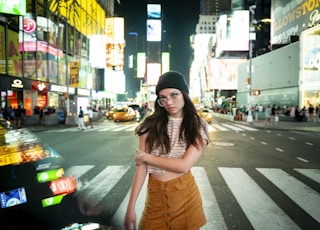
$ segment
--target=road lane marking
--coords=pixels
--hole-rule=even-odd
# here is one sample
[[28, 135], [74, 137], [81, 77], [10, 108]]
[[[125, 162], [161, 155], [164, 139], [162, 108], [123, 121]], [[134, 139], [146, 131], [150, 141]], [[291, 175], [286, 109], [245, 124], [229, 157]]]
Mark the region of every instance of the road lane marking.
[[[219, 206], [212, 189], [208, 178], [204, 168], [202, 167], [194, 167], [191, 171], [194, 176], [199, 188], [203, 202], [203, 206], [207, 221], [206, 225], [201, 228], [203, 230], [208, 230], [217, 229], [226, 230], [227, 228], [223, 217], [219, 208]], [[123, 227], [123, 223], [130, 195], [130, 191], [129, 191], [117, 210], [111, 221], [111, 223], [120, 229], [124, 229]], [[137, 224], [139, 223], [144, 207], [146, 196], [147, 178], [146, 178], [142, 189], [137, 200], [136, 209], [137, 220]]]
[[270, 229], [274, 230], [293, 229], [300, 229], [276, 204], [254, 181], [243, 169], [239, 168], [232, 168], [218, 167], [219, 170], [228, 186], [237, 200], [239, 204], [249, 220], [252, 225], [254, 229]]
[[223, 126], [218, 124], [219, 123], [215, 123], [210, 125], [212, 126], [216, 129], [220, 131], [228, 131], [229, 129]]
[[306, 163], [310, 162], [309, 161], [305, 159], [298, 157], [297, 158], [297, 159]]
[[319, 183], [320, 183], [320, 169], [299, 169], [295, 168], [294, 170], [306, 176]]
[[236, 126], [223, 123], [222, 125], [225, 127], [227, 127], [229, 129], [236, 131], [244, 131], [244, 129]]
[[[130, 196], [131, 191], [131, 187], [130, 189], [121, 203], [111, 220], [111, 224], [116, 227], [120, 230], [124, 230], [124, 220]], [[146, 199], [146, 194], [148, 177], [147, 179], [147, 176], [142, 187], [139, 195], [137, 199], [135, 209], [136, 213], [137, 225], [138, 226], [144, 208], [144, 204]]]
[[84, 201], [92, 207], [95, 207], [111, 190], [114, 186], [122, 177], [128, 170], [131, 167], [127, 166], [108, 166], [95, 177], [85, 186], [79, 191], [77, 192], [81, 196]]
[[246, 126], [239, 124], [234, 124], [234, 125], [249, 131], [258, 131], [258, 129], [247, 126]]
[[[290, 175], [284, 171], [280, 169], [272, 168], [268, 169], [264, 168], [258, 168], [257, 170], [273, 183], [298, 205], [302, 208], [311, 216], [320, 223], [320, 194], [315, 191]], [[269, 228], [272, 229], [274, 228]]]
[[202, 199], [204, 211], [206, 216], [207, 221], [206, 225], [201, 228], [201, 230], [208, 230], [217, 229], [222, 230], [227, 229], [227, 227], [223, 217], [220, 208], [219, 210], [219, 205], [213, 191], [209, 180], [205, 170], [203, 167], [192, 167], [191, 171], [195, 178], [195, 180], [199, 188]]
[[85, 174], [94, 167], [96, 166], [93, 165], [75, 165], [77, 166], [72, 166], [65, 171], [65, 173], [67, 176], [71, 175], [75, 177], [75, 178], [79, 178], [83, 175]]

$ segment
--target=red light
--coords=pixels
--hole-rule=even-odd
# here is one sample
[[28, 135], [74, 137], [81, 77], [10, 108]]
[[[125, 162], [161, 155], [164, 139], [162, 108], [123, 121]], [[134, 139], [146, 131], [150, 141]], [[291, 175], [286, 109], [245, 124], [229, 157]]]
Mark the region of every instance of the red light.
[[66, 193], [71, 193], [75, 191], [77, 187], [76, 181], [73, 176], [69, 176], [67, 177], [61, 178], [50, 182], [50, 188], [54, 195]]

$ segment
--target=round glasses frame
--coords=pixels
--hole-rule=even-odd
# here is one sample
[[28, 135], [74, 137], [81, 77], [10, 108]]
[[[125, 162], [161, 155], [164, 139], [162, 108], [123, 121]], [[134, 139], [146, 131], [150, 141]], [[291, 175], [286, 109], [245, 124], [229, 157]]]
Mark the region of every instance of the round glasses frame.
[[182, 93], [180, 92], [175, 92], [171, 93], [168, 97], [165, 97], [161, 96], [157, 101], [158, 105], [161, 107], [162, 107], [166, 106], [169, 100], [170, 100], [174, 101], [178, 99]]

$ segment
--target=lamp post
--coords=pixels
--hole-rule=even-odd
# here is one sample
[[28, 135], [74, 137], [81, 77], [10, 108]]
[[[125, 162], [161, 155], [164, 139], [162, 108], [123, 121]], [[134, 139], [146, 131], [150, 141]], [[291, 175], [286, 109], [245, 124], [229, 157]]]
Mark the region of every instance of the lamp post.
[[252, 60], [253, 54], [252, 56], [253, 48], [253, 40], [255, 40], [255, 29], [254, 24], [255, 22], [254, 17], [256, 6], [257, 5], [253, 5], [249, 7], [249, 82], [248, 86], [249, 88], [249, 92], [248, 111], [247, 122], [253, 122], [252, 109], [252, 70], [253, 66], [252, 64]]

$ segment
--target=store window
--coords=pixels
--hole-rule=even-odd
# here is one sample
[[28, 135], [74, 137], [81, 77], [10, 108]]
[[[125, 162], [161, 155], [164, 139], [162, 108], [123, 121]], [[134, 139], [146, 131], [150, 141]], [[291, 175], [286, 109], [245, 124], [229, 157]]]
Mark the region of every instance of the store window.
[[8, 74], [12, 76], [17, 76], [21, 77], [22, 75], [22, 65], [21, 54], [19, 50], [18, 37], [18, 33], [14, 31], [10, 30], [8, 30], [8, 41], [7, 45], [8, 53]]
[[[23, 52], [23, 63], [24, 77], [36, 80], [37, 78], [37, 61], [36, 52]], [[41, 62], [41, 60], [38, 61]], [[39, 58], [40, 60], [40, 57]]]
[[68, 40], [67, 38], [68, 49], [67, 49], [69, 53], [73, 54], [74, 52], [74, 28], [73, 28], [70, 26], [68, 26], [67, 30], [68, 38], [67, 36]]
[[5, 30], [4, 26], [0, 25], [0, 74], [6, 74], [6, 66], [7, 60], [6, 62], [5, 45]]
[[58, 57], [57, 62], [58, 84], [65, 85], [66, 85], [66, 56], [64, 52], [61, 57]]

